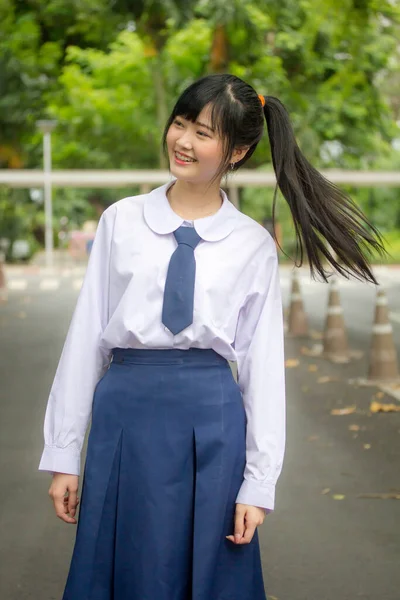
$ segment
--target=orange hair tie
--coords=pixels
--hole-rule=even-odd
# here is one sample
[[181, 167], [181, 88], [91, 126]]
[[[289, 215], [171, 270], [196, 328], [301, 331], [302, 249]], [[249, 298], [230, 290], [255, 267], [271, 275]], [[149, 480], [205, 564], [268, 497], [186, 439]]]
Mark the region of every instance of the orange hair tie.
[[260, 100], [263, 108], [265, 105], [265, 97], [263, 95], [259, 94], [258, 97]]

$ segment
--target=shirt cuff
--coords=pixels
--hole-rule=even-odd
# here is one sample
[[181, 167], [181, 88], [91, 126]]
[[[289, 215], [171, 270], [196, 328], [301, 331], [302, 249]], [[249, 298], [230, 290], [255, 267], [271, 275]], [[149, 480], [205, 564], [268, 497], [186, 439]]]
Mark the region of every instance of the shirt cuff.
[[246, 504], [252, 506], [256, 506], [262, 508], [267, 509], [267, 512], [274, 510], [275, 498], [275, 485], [270, 483], [265, 484], [261, 484], [258, 482], [244, 479], [236, 499], [236, 503]]
[[80, 476], [80, 455], [75, 452], [71, 452], [71, 450], [67, 448], [61, 448], [49, 446], [45, 446], [43, 451], [38, 470], [48, 471], [52, 473], [62, 473]]

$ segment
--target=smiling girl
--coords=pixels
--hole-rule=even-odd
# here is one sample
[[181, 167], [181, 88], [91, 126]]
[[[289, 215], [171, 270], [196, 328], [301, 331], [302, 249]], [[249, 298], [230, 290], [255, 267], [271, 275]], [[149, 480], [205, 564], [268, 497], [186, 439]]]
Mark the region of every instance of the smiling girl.
[[[274, 507], [276, 483], [282, 468], [285, 440], [285, 390], [282, 311], [276, 245], [264, 228], [234, 207], [220, 186], [222, 176], [241, 167], [253, 154], [263, 134], [266, 121], [278, 186], [291, 208], [301, 251], [306, 250], [311, 270], [326, 278], [323, 258], [339, 272], [375, 282], [367, 258], [369, 248], [381, 250], [379, 235], [349, 198], [316, 171], [298, 149], [285, 107], [274, 97], [258, 95], [252, 87], [233, 75], [208, 75], [189, 86], [179, 98], [166, 125], [163, 141], [173, 180], [147, 194], [122, 199], [108, 208], [100, 219], [87, 270], [51, 390], [45, 418], [45, 446], [39, 468], [53, 473], [50, 493], [58, 518], [75, 525], [81, 450], [90, 415], [91, 421], [75, 545], [63, 600], [265, 600], [257, 527]], [[238, 382], [233, 377], [228, 361], [237, 362]]]

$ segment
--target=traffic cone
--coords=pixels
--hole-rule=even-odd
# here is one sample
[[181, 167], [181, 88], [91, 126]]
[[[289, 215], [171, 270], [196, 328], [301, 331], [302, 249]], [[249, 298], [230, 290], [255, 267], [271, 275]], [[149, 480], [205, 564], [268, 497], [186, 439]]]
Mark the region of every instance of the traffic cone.
[[0, 303], [6, 303], [8, 298], [8, 292], [6, 282], [5, 271], [4, 266], [5, 258], [4, 253], [0, 252]]
[[340, 301], [339, 289], [336, 277], [331, 279], [329, 294], [328, 305], [323, 336], [323, 355], [330, 360], [339, 363], [347, 363], [350, 359], [350, 352], [348, 344], [348, 340], [343, 315], [343, 310]]
[[306, 314], [304, 309], [299, 280], [296, 272], [294, 270], [293, 274], [288, 319], [288, 334], [293, 337], [301, 337], [308, 336], [308, 324]]
[[397, 381], [399, 378], [399, 371], [397, 359], [397, 354], [393, 337], [393, 330], [389, 318], [388, 302], [385, 292], [380, 288], [377, 293], [377, 297], [374, 322], [372, 330], [372, 340], [370, 354], [370, 362], [368, 376], [368, 381]]

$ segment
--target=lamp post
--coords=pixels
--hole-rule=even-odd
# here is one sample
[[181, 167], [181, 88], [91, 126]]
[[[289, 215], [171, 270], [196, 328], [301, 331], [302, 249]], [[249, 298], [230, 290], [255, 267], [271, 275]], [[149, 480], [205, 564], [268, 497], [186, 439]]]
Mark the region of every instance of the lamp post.
[[53, 264], [53, 237], [52, 214], [52, 197], [51, 174], [51, 133], [58, 122], [54, 120], [40, 120], [36, 122], [37, 127], [43, 135], [43, 149], [44, 171], [44, 192], [45, 214], [45, 246], [46, 266], [51, 267]]

